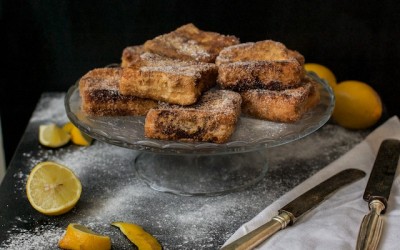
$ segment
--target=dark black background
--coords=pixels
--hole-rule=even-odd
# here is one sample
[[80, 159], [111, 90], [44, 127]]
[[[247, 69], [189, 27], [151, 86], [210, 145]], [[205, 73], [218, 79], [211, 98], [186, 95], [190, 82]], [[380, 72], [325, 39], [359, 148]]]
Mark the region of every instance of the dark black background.
[[399, 1], [221, 1], [183, 1], [178, 0], [162, 1], [136, 0], [124, 1], [8, 0], [2, 0], [0, 7], [2, 50], [1, 84], [1, 115], [7, 163], [9, 162], [41, 93], [45, 91], [66, 91], [82, 75], [91, 69], [120, 61], [122, 51], [126, 46], [139, 44], [160, 34], [169, 32], [184, 24], [191, 22], [201, 29], [238, 36], [242, 42], [270, 39], [282, 42], [288, 47], [300, 51], [305, 57], [307, 62], [316, 62], [327, 66], [334, 72], [339, 82], [345, 80], [359, 80], [368, 83], [380, 94], [385, 105], [385, 113], [390, 116], [400, 114], [400, 107], [398, 102], [400, 71], [400, 22], [398, 17], [400, 10]]

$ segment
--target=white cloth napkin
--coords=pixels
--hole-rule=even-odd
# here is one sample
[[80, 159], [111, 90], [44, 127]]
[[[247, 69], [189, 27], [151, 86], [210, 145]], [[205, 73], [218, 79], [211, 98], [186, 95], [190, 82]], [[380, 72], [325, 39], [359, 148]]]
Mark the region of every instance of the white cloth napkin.
[[[351, 150], [281, 197], [248, 222], [241, 226], [228, 240], [225, 245], [253, 230], [270, 220], [273, 216], [277, 215], [278, 210], [292, 200], [319, 183], [344, 169], [353, 168], [364, 170], [367, 175], [362, 179], [342, 188], [332, 196], [298, 220], [294, 225], [278, 232], [260, 245], [257, 249], [288, 249], [292, 250], [301, 249], [309, 249], [338, 250], [355, 249], [359, 228], [363, 217], [369, 212], [368, 205], [362, 198], [368, 179], [380, 145], [383, 140], [389, 138], [400, 139], [400, 122], [398, 117], [394, 116], [376, 129]], [[400, 170], [397, 170], [388, 204], [388, 208], [384, 216], [384, 226], [379, 248], [384, 250], [399, 249], [400, 225]]]

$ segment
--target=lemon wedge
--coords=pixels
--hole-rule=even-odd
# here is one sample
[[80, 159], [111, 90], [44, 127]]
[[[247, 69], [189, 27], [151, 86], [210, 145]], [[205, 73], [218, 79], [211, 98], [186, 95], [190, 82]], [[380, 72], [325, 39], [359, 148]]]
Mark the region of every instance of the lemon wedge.
[[67, 167], [54, 162], [46, 161], [38, 164], [32, 169], [29, 175], [26, 186], [26, 191], [29, 202], [37, 211], [47, 215], [58, 215], [63, 214], [71, 210], [75, 206], [79, 199], [82, 191], [81, 183], [75, 174]]
[[64, 124], [62, 128], [65, 132], [70, 133], [71, 133], [72, 129], [76, 126], [71, 122], [68, 122]]
[[143, 229], [143, 228], [136, 224], [124, 222], [115, 222], [111, 225], [118, 227], [125, 236], [134, 244], [141, 250], [161, 250], [162, 248], [160, 244], [155, 237], [150, 234]]
[[71, 138], [71, 136], [61, 128], [56, 125], [56, 124], [52, 123], [50, 124], [40, 125], [39, 128], [39, 141], [42, 145], [53, 148], [57, 148], [63, 146], [69, 142]]
[[81, 250], [107, 250], [111, 249], [111, 241], [110, 237], [99, 234], [82, 225], [74, 223], [69, 224], [63, 237], [58, 244], [59, 247], [64, 249]]
[[92, 138], [85, 134], [76, 127], [74, 126], [71, 131], [71, 139], [74, 144], [82, 146], [87, 146], [91, 145], [92, 141]]
[[67, 122], [63, 127], [62, 129], [66, 132], [70, 134], [72, 143], [82, 146], [87, 146], [91, 145], [93, 139], [84, 133], [77, 127], [72, 123], [71, 122]]

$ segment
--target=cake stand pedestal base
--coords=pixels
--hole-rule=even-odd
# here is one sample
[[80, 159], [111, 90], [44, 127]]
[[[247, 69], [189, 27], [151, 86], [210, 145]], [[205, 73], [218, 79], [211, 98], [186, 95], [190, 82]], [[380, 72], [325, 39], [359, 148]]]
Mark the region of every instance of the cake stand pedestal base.
[[256, 183], [264, 177], [267, 171], [267, 151], [266, 153], [266, 149], [240, 153], [216, 154], [212, 155], [206, 154], [164, 154], [148, 152], [143, 152], [139, 154], [135, 160], [135, 168], [137, 175], [147, 183], [152, 188], [159, 191], [189, 196], [200, 195], [217, 195], [224, 194], [246, 188]]

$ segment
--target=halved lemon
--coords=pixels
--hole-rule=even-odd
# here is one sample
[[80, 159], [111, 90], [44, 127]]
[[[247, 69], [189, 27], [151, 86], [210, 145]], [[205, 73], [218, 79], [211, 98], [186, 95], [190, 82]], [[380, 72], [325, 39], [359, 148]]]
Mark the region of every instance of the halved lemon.
[[56, 125], [56, 124], [52, 123], [50, 124], [40, 125], [39, 128], [39, 142], [43, 145], [48, 147], [55, 148], [63, 146], [69, 142], [71, 138], [71, 136], [61, 128]]
[[64, 249], [81, 250], [107, 250], [111, 249], [111, 241], [110, 237], [103, 235], [97, 233], [82, 225], [74, 223], [69, 224], [63, 237], [58, 244], [59, 247]]
[[140, 226], [136, 224], [124, 222], [115, 222], [111, 225], [118, 227], [125, 236], [134, 244], [141, 250], [161, 250], [162, 248], [160, 244], [155, 237], [150, 234], [147, 232]]
[[77, 176], [67, 167], [57, 163], [49, 161], [41, 162], [32, 169], [29, 175], [26, 186], [26, 191], [29, 202], [37, 211], [47, 215], [58, 215], [63, 214], [71, 210], [75, 206], [79, 199], [82, 191], [81, 183]]

